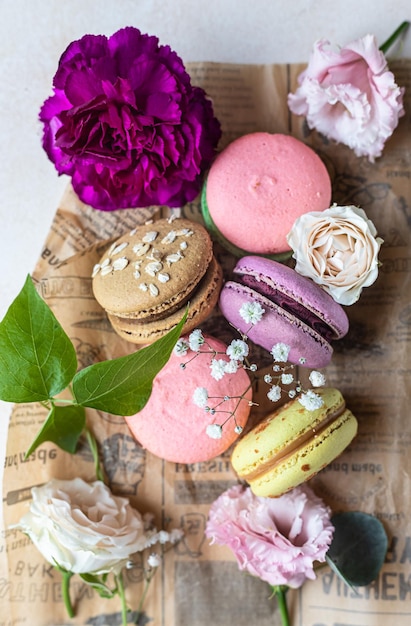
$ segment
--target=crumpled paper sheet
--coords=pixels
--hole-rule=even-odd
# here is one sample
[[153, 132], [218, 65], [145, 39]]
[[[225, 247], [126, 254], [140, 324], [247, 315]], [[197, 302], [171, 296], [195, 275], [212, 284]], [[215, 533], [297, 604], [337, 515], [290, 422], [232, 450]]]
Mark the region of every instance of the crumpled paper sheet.
[[[382, 266], [377, 283], [364, 291], [359, 302], [346, 309], [351, 321], [347, 337], [336, 343], [333, 361], [326, 369], [328, 384], [339, 387], [359, 422], [359, 433], [350, 448], [310, 482], [313, 488], [335, 511], [358, 510], [375, 514], [384, 524], [390, 543], [387, 561], [377, 580], [371, 586], [354, 591], [342, 584], [326, 565], [319, 570], [317, 580], [287, 594], [292, 626], [381, 626], [393, 619], [398, 626], [409, 624], [411, 613], [411, 454], [411, 428], [409, 419], [411, 318], [410, 286], [411, 178], [411, 59], [391, 64], [399, 83], [407, 88], [405, 106], [407, 113], [387, 145], [383, 157], [374, 164], [308, 130], [303, 119], [292, 117], [286, 106], [286, 93], [295, 89], [297, 77], [304, 65], [245, 65], [199, 63], [187, 65], [194, 84], [204, 87], [211, 97], [224, 131], [221, 148], [241, 134], [259, 130], [294, 134], [313, 147], [324, 160], [333, 181], [333, 202], [362, 206], [385, 241], [380, 255]], [[113, 492], [126, 495], [141, 512], [152, 511], [159, 527], [183, 527], [185, 539], [165, 555], [164, 566], [156, 574], [145, 603], [142, 623], [158, 626], [243, 626], [255, 623], [264, 626], [281, 625], [278, 609], [267, 584], [239, 571], [229, 549], [209, 545], [204, 533], [209, 506], [221, 492], [236, 482], [227, 453], [209, 462], [188, 465], [169, 463], [150, 455], [133, 440], [122, 418], [91, 410], [86, 415], [99, 443], [101, 459]], [[91, 291], [91, 269], [110, 240], [165, 209], [129, 210], [106, 214], [81, 204], [69, 185], [52, 223], [33, 276], [40, 294], [54, 311], [76, 348], [80, 366], [130, 353], [137, 348], [116, 336]], [[76, 577], [72, 578], [72, 594], [78, 612], [72, 621], [66, 616], [60, 588], [60, 575], [46, 563], [27, 537], [18, 531], [6, 530], [0, 544], [0, 626], [116, 625], [121, 623], [119, 601], [102, 599]], [[25, 461], [24, 454], [43, 423], [46, 412], [37, 405], [17, 405], [13, 411], [9, 429], [3, 486], [5, 527], [17, 522], [28, 508], [30, 488], [54, 477], [94, 479], [92, 458], [85, 442], [74, 457], [49, 444], [42, 445]], [[143, 589], [141, 567], [126, 571], [127, 599], [135, 612]], [[232, 334], [217, 311], [202, 328], [230, 341]], [[257, 396], [261, 406], [254, 408], [251, 423], [258, 421], [269, 407], [260, 390]], [[228, 276], [235, 260], [217, 246], [215, 248]], [[201, 220], [198, 200], [182, 208], [184, 215]], [[255, 348], [256, 359], [265, 366], [269, 361], [262, 350]]]

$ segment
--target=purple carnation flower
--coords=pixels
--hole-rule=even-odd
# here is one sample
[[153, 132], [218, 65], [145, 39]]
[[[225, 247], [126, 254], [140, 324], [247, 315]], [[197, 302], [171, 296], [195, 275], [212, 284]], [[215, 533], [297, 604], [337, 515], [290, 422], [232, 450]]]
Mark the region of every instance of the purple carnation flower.
[[128, 27], [118, 31], [111, 37], [88, 35], [70, 44], [62, 56], [53, 83], [55, 94], [45, 101], [40, 112], [40, 120], [44, 123], [43, 147], [59, 173], [71, 176], [74, 189], [81, 200], [97, 209], [106, 210], [162, 204], [172, 207], [180, 206], [194, 199], [200, 190], [202, 175], [212, 161], [221, 132], [219, 122], [214, 116], [211, 103], [202, 89], [192, 86], [182, 61], [169, 47], [159, 45], [158, 38], [143, 34], [136, 28]]

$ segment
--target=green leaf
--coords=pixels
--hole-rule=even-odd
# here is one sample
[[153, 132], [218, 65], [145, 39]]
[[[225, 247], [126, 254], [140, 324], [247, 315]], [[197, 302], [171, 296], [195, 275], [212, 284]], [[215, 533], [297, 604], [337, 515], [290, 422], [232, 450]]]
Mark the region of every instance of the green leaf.
[[158, 373], [166, 364], [179, 337], [187, 315], [187, 311], [179, 324], [164, 336], [151, 345], [141, 349], [131, 355], [91, 365], [77, 373], [73, 380], [73, 394], [78, 404], [108, 412], [117, 415], [131, 415], [141, 410], [149, 399], [151, 393], [153, 380]]
[[37, 292], [30, 277], [28, 275], [24, 287], [9, 308], [0, 326], [0, 399], [15, 403], [45, 401], [63, 391], [72, 380], [77, 368], [77, 362], [75, 350], [71, 342], [52, 312]]
[[103, 580], [95, 575], [85, 573], [83, 574], [79, 574], [80, 578], [89, 585], [103, 598], [113, 598], [116, 592], [112, 590], [103, 582]]
[[388, 541], [386, 533], [382, 524], [378, 519], [371, 515], [357, 511], [352, 512], [346, 512], [334, 515], [331, 520], [335, 528], [333, 540], [326, 556], [327, 561], [335, 572], [350, 586], [365, 586], [371, 583], [377, 576], [384, 562], [388, 546]]
[[26, 455], [27, 458], [38, 446], [47, 441], [53, 442], [62, 449], [73, 454], [75, 453], [78, 441], [86, 423], [84, 407], [71, 404], [63, 406], [52, 406], [46, 420], [37, 436], [31, 445]]

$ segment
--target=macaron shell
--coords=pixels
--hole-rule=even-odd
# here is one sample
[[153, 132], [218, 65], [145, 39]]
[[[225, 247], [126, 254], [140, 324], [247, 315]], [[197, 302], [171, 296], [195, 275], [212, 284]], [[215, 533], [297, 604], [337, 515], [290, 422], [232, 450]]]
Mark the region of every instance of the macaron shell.
[[[234, 431], [235, 423], [232, 418], [224, 425], [221, 439], [212, 439], [206, 433], [206, 426], [213, 423], [223, 423], [229, 414], [218, 412], [214, 415], [197, 406], [192, 399], [196, 387], [206, 387], [210, 398], [223, 397], [229, 392], [231, 396], [238, 396], [245, 393], [236, 411], [236, 423], [244, 428], [250, 412], [249, 400], [252, 396], [248, 376], [244, 369], [240, 368], [233, 374], [226, 374], [219, 382], [210, 376], [210, 363], [213, 355], [190, 351], [183, 357], [172, 354], [168, 362], [154, 380], [152, 393], [146, 406], [138, 413], [125, 419], [133, 435], [141, 445], [157, 456], [166, 460], [179, 463], [192, 463], [208, 460], [224, 452], [239, 437]], [[209, 345], [217, 351], [225, 353], [226, 345], [218, 339], [206, 337]], [[233, 411], [239, 400], [235, 398], [224, 402], [219, 408], [223, 411]], [[227, 356], [218, 354], [216, 358], [229, 360]], [[187, 363], [184, 369], [180, 368], [182, 363]]]
[[96, 299], [109, 314], [143, 320], [163, 317], [177, 309], [185, 302], [205, 274], [213, 256], [212, 241], [207, 231], [202, 225], [183, 218], [173, 220], [163, 219], [140, 226], [130, 233], [119, 238], [103, 256], [93, 273], [93, 291]]
[[351, 412], [347, 409], [336, 422], [322, 433], [318, 438], [314, 438], [311, 442], [296, 452], [259, 479], [250, 482], [251, 489], [257, 496], [272, 497], [277, 497], [310, 479], [340, 455], [354, 438], [357, 432], [357, 423]]
[[[203, 185], [201, 196], [201, 209], [204, 223], [213, 240], [217, 242], [235, 257], [243, 257], [250, 254], [250, 250], [245, 250], [236, 246], [226, 238], [224, 236], [218, 229], [211, 217], [207, 203], [207, 197], [206, 193], [207, 181], [205, 181]], [[284, 252], [276, 254], [267, 254], [263, 255], [278, 261], [285, 261], [292, 257], [292, 251], [291, 249]]]
[[[242, 278], [247, 285], [271, 299], [274, 292], [281, 300], [281, 295], [292, 300], [297, 317], [305, 321], [313, 320], [313, 327], [319, 329], [319, 333], [328, 339], [339, 339], [347, 334], [349, 327], [349, 320], [343, 308], [327, 293], [310, 279], [301, 275], [291, 268], [275, 261], [255, 256], [246, 256], [238, 261], [233, 271], [234, 275]], [[329, 327], [328, 334], [321, 329], [324, 324]]]
[[[253, 342], [269, 351], [276, 343], [281, 342], [287, 344], [290, 348], [288, 359], [291, 363], [298, 364], [302, 357], [306, 359], [304, 365], [310, 368], [322, 368], [330, 363], [333, 352], [332, 347], [321, 335], [289, 313], [272, 302], [267, 298], [248, 287], [233, 281], [227, 281], [221, 291], [219, 301], [219, 308], [226, 319], [242, 333], [246, 334]], [[252, 326], [243, 319], [240, 314], [241, 306], [247, 302], [258, 302], [265, 311], [260, 321]]]
[[[324, 406], [314, 411], [308, 411], [296, 400], [288, 403], [267, 417], [236, 444], [231, 459], [233, 467], [240, 477], [246, 479], [255, 495], [267, 497], [276, 497], [313, 477], [319, 471], [342, 453], [356, 435], [358, 426], [356, 418], [345, 406], [341, 393], [333, 388], [322, 388], [315, 391], [324, 399]], [[326, 414], [332, 414], [340, 408], [342, 412], [334, 421], [330, 421], [324, 428], [320, 426]], [[284, 457], [279, 456], [283, 451]]]
[[149, 344], [163, 336], [178, 324], [183, 316], [188, 305], [187, 319], [182, 330], [183, 334], [190, 332], [202, 324], [212, 312], [217, 303], [223, 280], [222, 269], [214, 256], [208, 269], [188, 303], [184, 303], [181, 308], [162, 319], [147, 321], [136, 320], [108, 314], [109, 321], [117, 334], [131, 343], [140, 344]]
[[304, 143], [289, 135], [259, 132], [244, 135], [227, 146], [216, 158], [209, 171], [207, 182], [207, 204], [210, 215], [217, 228], [227, 240], [239, 248], [261, 254], [279, 254], [290, 250], [286, 237], [297, 217], [309, 211], [322, 211], [329, 207], [331, 199], [331, 182], [326, 167], [316, 153]]

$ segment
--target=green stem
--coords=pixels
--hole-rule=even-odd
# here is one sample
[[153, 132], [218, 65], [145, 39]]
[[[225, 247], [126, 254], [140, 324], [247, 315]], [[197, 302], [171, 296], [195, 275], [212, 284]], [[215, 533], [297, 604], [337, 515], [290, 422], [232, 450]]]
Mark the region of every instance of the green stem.
[[284, 585], [272, 586], [273, 591], [277, 598], [280, 614], [283, 626], [290, 626], [289, 616], [287, 604], [286, 599], [286, 593], [288, 590], [288, 586]]
[[400, 25], [388, 39], [380, 46], [380, 50], [385, 54], [388, 50], [393, 44], [396, 40], [409, 26], [410, 22], [409, 21], [405, 21], [400, 24]]
[[62, 582], [61, 586], [62, 590], [62, 594], [66, 610], [70, 618], [74, 617], [75, 613], [71, 602], [69, 589], [70, 587], [70, 580], [73, 574], [72, 572], [66, 571], [62, 571]]
[[145, 600], [153, 574], [152, 575], [145, 578], [145, 583], [144, 587], [137, 610], [137, 616], [134, 624], [138, 624], [142, 611]]
[[127, 614], [128, 610], [126, 602], [125, 593], [124, 583], [122, 574], [121, 572], [115, 576], [118, 592], [121, 602], [121, 604], [122, 626], [127, 626]]
[[97, 444], [96, 440], [90, 430], [86, 427], [85, 431], [87, 439], [93, 458], [96, 476], [97, 480], [104, 482], [104, 474], [101, 468], [100, 464]]

